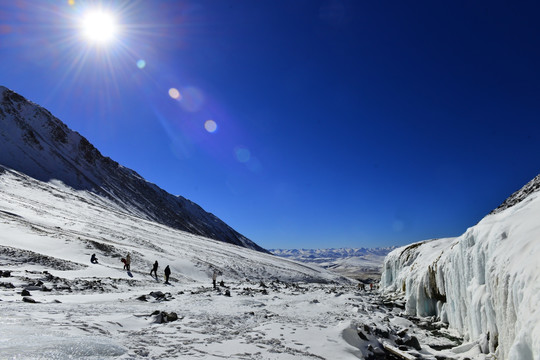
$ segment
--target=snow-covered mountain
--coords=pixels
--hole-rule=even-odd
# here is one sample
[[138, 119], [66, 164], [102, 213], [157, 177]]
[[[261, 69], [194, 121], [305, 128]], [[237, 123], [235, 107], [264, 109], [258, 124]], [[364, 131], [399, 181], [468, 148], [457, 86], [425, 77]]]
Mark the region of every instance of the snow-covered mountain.
[[159, 259], [162, 264], [169, 264], [173, 272], [173, 277], [184, 282], [206, 281], [214, 269], [226, 275], [228, 279], [251, 279], [265, 281], [269, 280], [331, 282], [348, 281], [318, 267], [301, 264], [265, 253], [214, 240], [172, 228], [154, 221], [142, 219], [119, 209], [115, 201], [92, 192], [74, 189], [57, 180], [43, 182], [11, 169], [0, 167], [0, 264], [30, 264], [47, 270], [76, 270], [87, 269], [91, 253], [96, 254], [102, 266], [85, 275], [89, 277], [111, 276], [125, 278], [120, 259], [130, 252], [132, 260], [132, 274], [148, 274], [154, 261]]
[[[201, 359], [384, 359], [397, 353], [404, 358], [441, 358], [487, 360], [476, 348], [460, 345], [461, 339], [443, 325], [433, 325], [412, 317], [402, 315], [402, 304], [380, 297], [376, 292], [359, 288], [356, 282], [320, 267], [275, 256], [263, 251], [213, 216], [187, 200], [172, 196], [101, 154], [80, 135], [70, 130], [45, 110], [4, 88], [0, 88], [0, 337], [0, 358], [16, 359], [169, 359], [178, 358]], [[170, 284], [160, 280], [166, 265], [171, 269]], [[126, 270], [120, 260], [130, 253], [132, 269]], [[149, 275], [154, 261], [160, 262], [156, 276]], [[215, 272], [222, 283], [214, 288], [211, 279]], [[367, 252], [366, 256], [383, 256], [380, 252]], [[91, 254], [97, 255], [98, 263], [90, 263]], [[338, 249], [326, 257], [337, 259]]]
[[538, 176], [514, 194], [499, 207], [459, 237], [426, 241], [399, 248], [390, 253], [385, 261], [381, 284], [387, 292], [397, 292], [405, 295], [407, 313], [420, 316], [436, 316], [464, 335], [466, 339], [477, 342], [485, 353], [495, 353], [497, 359], [526, 360], [540, 359], [540, 193], [540, 176]]
[[[356, 283], [317, 266], [293, 261], [262, 252], [202, 237], [129, 214], [119, 209], [115, 201], [89, 191], [74, 189], [57, 180], [43, 182], [11, 169], [0, 167], [0, 353], [1, 359], [177, 359], [337, 359], [342, 360], [391, 358], [388, 348], [411, 357], [489, 360], [474, 350], [455, 353], [450, 349], [460, 344], [460, 338], [448, 339], [444, 328], [438, 328], [442, 336], [417, 325], [416, 320], [401, 316], [401, 305], [380, 299], [375, 291], [360, 290]], [[124, 270], [120, 260], [129, 252], [131, 256], [131, 271]], [[163, 269], [168, 265], [171, 270], [170, 284], [163, 284]], [[219, 273], [217, 280], [225, 282], [214, 290], [211, 279], [215, 270]], [[155, 260], [160, 262], [156, 278], [149, 274]], [[92, 264], [89, 257], [95, 253], [99, 263]]]
[[387, 254], [396, 248], [394, 247], [387, 247], [385, 248], [341, 248], [319, 249], [269, 249], [269, 251], [275, 255], [293, 260], [311, 264], [315, 264], [345, 276], [361, 280], [379, 279], [384, 259]]
[[177, 229], [225, 242], [261, 251], [265, 250], [230, 227], [214, 215], [205, 211], [198, 205], [180, 196], [173, 196], [154, 184], [148, 182], [135, 172], [102, 155], [87, 139], [70, 129], [47, 110], [27, 100], [20, 95], [0, 85], [0, 164], [45, 182], [53, 180], [60, 181], [74, 189], [90, 192], [110, 201], [110, 206], [114, 206], [116, 210]]

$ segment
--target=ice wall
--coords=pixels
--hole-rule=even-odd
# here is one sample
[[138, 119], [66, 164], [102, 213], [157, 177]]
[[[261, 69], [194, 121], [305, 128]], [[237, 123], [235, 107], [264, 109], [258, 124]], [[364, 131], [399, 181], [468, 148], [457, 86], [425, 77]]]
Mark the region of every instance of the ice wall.
[[478, 340], [484, 352], [496, 353], [497, 359], [526, 360], [540, 360], [540, 261], [540, 192], [536, 191], [512, 206], [487, 216], [475, 226], [470, 228], [460, 237], [433, 240], [417, 243], [394, 250], [386, 257], [381, 280], [382, 291], [403, 293], [407, 299], [406, 312], [420, 316], [437, 316], [459, 331], [469, 340]]

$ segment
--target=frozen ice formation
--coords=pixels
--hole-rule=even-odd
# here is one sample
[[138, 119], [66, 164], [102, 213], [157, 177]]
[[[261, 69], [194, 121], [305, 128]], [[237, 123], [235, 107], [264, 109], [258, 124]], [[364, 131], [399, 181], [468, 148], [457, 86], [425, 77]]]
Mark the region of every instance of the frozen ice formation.
[[540, 360], [540, 240], [540, 192], [536, 191], [540, 182], [540, 175], [511, 197], [519, 201], [504, 202], [511, 204], [490, 214], [457, 238], [446, 238], [420, 242], [396, 249], [386, 257], [380, 284], [384, 292], [402, 292], [406, 299], [406, 312], [420, 316], [436, 316], [463, 334], [466, 339], [478, 342], [484, 353], [496, 353], [497, 359], [526, 360]]

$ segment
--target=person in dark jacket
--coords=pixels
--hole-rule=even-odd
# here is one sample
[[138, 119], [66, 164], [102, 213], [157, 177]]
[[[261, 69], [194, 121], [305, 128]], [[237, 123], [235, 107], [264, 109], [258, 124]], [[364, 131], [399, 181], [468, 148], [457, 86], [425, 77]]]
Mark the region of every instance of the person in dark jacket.
[[157, 262], [157, 259], [153, 265], [152, 270], [151, 270], [150, 274], [151, 276], [153, 272], [154, 274], [157, 279], [158, 260]]
[[91, 263], [96, 264], [98, 264], [98, 260], [97, 259], [96, 254], [92, 254], [91, 257]]
[[170, 284], [169, 282], [169, 278], [171, 271], [168, 265], [167, 265], [165, 269], [164, 270], [165, 280], [165, 284]]

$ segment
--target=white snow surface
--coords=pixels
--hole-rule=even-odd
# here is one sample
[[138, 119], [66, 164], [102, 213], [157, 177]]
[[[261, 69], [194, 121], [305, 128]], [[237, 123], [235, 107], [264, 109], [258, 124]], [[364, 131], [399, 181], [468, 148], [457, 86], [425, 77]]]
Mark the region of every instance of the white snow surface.
[[[469, 340], [479, 342], [484, 353], [491, 353], [499, 360], [540, 360], [540, 192], [522, 191], [512, 195], [512, 206], [500, 209], [487, 216], [459, 237], [425, 241], [396, 249], [386, 257], [380, 285], [386, 293], [398, 292], [405, 295], [407, 313], [421, 316], [437, 316]], [[531, 184], [536, 183], [537, 178], [523, 189], [531, 189]]]
[[[0, 359], [189, 359], [374, 359], [374, 354], [384, 354], [382, 341], [396, 347], [397, 342], [418, 339], [423, 348], [405, 347], [409, 355], [434, 360], [436, 355], [457, 359], [486, 360], [475, 343], [466, 344], [432, 334], [401, 314], [401, 306], [385, 303], [375, 291], [361, 291], [354, 282], [317, 266], [304, 264], [184, 232], [124, 212], [114, 203], [90, 191], [72, 189], [58, 181], [42, 182], [10, 169], [0, 168]], [[163, 269], [167, 264], [172, 268], [171, 285], [163, 284]], [[131, 273], [124, 270], [120, 260], [129, 252], [131, 256]], [[214, 291], [211, 282], [213, 270], [219, 271], [218, 282], [225, 282]], [[159, 261], [158, 278], [149, 275], [154, 260]], [[96, 253], [99, 264], [90, 264], [90, 255]], [[447, 337], [456, 336], [450, 330], [442, 328]]]

